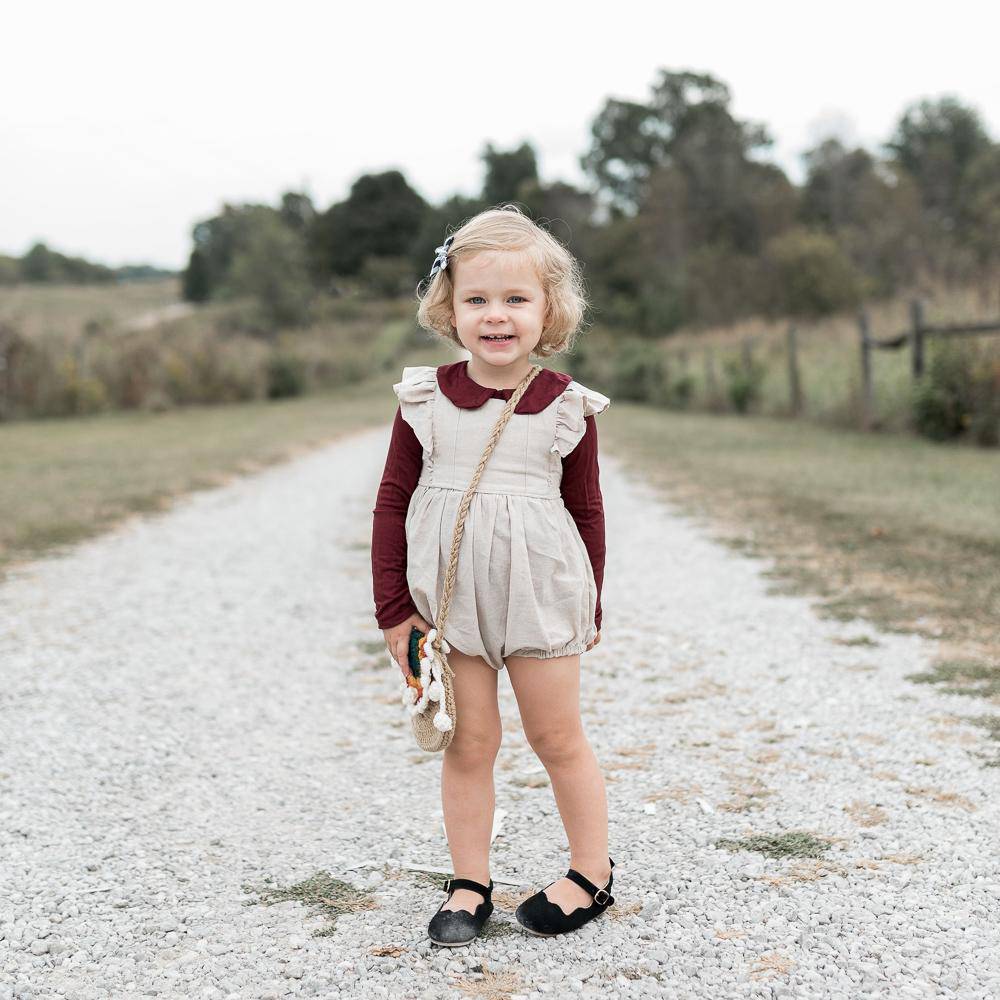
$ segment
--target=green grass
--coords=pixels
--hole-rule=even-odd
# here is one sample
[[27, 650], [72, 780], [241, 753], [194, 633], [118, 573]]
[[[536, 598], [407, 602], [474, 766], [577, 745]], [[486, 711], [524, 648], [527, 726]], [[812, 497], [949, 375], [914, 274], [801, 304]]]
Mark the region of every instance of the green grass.
[[917, 683], [941, 684], [943, 693], [988, 698], [1000, 698], [1000, 666], [994, 666], [973, 660], [938, 660], [933, 666], [933, 670], [908, 675], [907, 679]]
[[916, 632], [951, 643], [942, 653], [951, 658], [966, 656], [988, 666], [1000, 667], [1000, 464], [993, 450], [937, 444], [919, 439], [835, 429], [769, 417], [676, 413], [620, 402], [599, 418], [602, 450], [622, 459], [629, 474], [650, 483], [683, 512], [705, 521], [721, 540], [748, 555], [774, 558], [774, 568], [767, 571], [775, 592], [816, 595], [819, 613], [842, 620], [865, 619], [888, 631]]
[[719, 839], [714, 846], [733, 851], [745, 850], [758, 852], [772, 858], [794, 857], [805, 858], [820, 858], [829, 850], [830, 842], [816, 837], [808, 832], [797, 831], [780, 834], [755, 835], [739, 839]]
[[364, 428], [387, 424], [395, 410], [396, 399], [385, 377], [334, 393], [277, 401], [262, 401], [216, 406], [196, 406], [156, 413], [128, 411], [90, 417], [16, 422], [0, 426], [0, 570], [5, 564], [31, 557], [100, 532], [132, 513], [164, 510], [175, 496], [224, 482], [228, 477], [282, 460], [302, 451]]
[[298, 901], [314, 912], [318, 912], [327, 918], [328, 922], [324, 927], [314, 932], [313, 936], [328, 936], [334, 932], [337, 918], [343, 914], [378, 908], [374, 894], [359, 890], [347, 882], [333, 877], [327, 872], [319, 872], [311, 877], [288, 887], [274, 886], [272, 878], [266, 877], [263, 885], [256, 887], [248, 884], [243, 886], [244, 890], [258, 894], [259, 900], [246, 901], [245, 905], [270, 905], [290, 901]]
[[89, 320], [103, 324], [122, 324], [178, 303], [181, 290], [179, 279], [168, 279], [100, 285], [21, 284], [5, 288], [0, 296], [0, 321], [9, 322], [29, 336], [54, 334], [75, 338]]

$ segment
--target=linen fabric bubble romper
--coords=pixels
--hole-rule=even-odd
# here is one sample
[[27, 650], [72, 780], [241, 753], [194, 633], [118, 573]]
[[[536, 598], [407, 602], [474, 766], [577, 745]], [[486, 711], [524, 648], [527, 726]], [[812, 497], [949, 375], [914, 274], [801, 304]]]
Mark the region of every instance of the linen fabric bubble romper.
[[[586, 432], [585, 417], [603, 412], [611, 402], [607, 397], [572, 380], [561, 394], [539, 413], [512, 413], [490, 457], [471, 500], [458, 555], [456, 576], [444, 637], [451, 647], [465, 654], [482, 656], [498, 672], [509, 655], [549, 658], [583, 652], [595, 636], [596, 584], [586, 546], [560, 494], [562, 457], [570, 453]], [[402, 417], [413, 429], [423, 449], [423, 468], [406, 513], [407, 581], [411, 597], [421, 616], [436, 626], [460, 503], [470, 484], [491, 433], [506, 403], [495, 397], [473, 410], [454, 405], [439, 387], [435, 366], [404, 367], [401, 382], [394, 385]]]

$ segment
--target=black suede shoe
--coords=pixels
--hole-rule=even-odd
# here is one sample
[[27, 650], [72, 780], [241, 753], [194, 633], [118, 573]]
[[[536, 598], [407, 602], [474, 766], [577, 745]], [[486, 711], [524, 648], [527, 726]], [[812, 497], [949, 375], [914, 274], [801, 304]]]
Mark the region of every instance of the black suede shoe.
[[[547, 898], [542, 889], [522, 902], [515, 911], [514, 917], [527, 931], [540, 936], [553, 936], [577, 929], [597, 916], [615, 902], [610, 892], [613, 882], [613, 871], [605, 888], [600, 888], [575, 869], [570, 868], [565, 876], [583, 888], [594, 897], [594, 903], [588, 907], [578, 907], [569, 914], [565, 914], [560, 906]], [[616, 864], [609, 858], [611, 869]]]
[[436, 944], [452, 947], [469, 944], [478, 936], [494, 908], [491, 897], [494, 884], [492, 878], [487, 886], [466, 878], [449, 878], [443, 886], [449, 897], [455, 889], [463, 888], [476, 891], [484, 895], [484, 902], [480, 904], [473, 913], [463, 910], [444, 910], [440, 908], [432, 918], [428, 926], [429, 938]]

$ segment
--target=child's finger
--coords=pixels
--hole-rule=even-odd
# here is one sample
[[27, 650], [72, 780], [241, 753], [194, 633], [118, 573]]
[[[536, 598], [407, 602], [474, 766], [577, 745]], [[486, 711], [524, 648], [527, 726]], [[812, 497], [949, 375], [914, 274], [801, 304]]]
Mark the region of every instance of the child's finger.
[[411, 672], [408, 660], [408, 641], [404, 638], [397, 640], [394, 655], [404, 675], [409, 675]]

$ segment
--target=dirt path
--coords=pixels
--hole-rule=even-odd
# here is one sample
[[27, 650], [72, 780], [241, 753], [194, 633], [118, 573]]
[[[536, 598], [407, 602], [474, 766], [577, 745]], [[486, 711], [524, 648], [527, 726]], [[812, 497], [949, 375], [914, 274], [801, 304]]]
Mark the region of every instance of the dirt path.
[[511, 919], [517, 900], [565, 872], [565, 840], [546, 775], [525, 743], [506, 675], [501, 681], [505, 737], [495, 780], [501, 824], [492, 847], [497, 909], [488, 934], [467, 949], [439, 950], [425, 939], [426, 922], [444, 897], [415, 867], [449, 869], [440, 819], [439, 758], [416, 750], [372, 612], [369, 549], [372, 507], [388, 440], [388, 428], [363, 433], [213, 491], [194, 493], [163, 515], [141, 517], [64, 555], [19, 567], [0, 589], [0, 853], [4, 860], [0, 937], [6, 952], [0, 997], [63, 995], [81, 999], [155, 992], [160, 997], [460, 996], [463, 982], [495, 996], [585, 995], [735, 997], [986, 997], [1000, 992], [998, 849], [1000, 768], [982, 767], [983, 731], [959, 720], [969, 703], [903, 679], [926, 666], [935, 652], [927, 640], [818, 618], [806, 597], [768, 594], [767, 563], [742, 557], [660, 502], [608, 452], [601, 457], [609, 542], [602, 644], [583, 658], [585, 724], [608, 780], [616, 905], [580, 932], [554, 941], [527, 937]]

